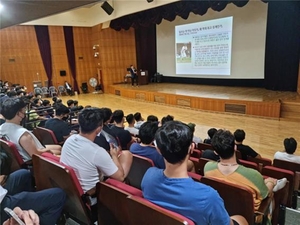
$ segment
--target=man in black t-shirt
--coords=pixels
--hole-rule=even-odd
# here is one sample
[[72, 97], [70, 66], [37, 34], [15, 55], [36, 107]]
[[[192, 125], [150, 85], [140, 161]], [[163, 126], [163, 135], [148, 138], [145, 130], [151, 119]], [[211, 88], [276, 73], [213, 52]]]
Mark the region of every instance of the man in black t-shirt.
[[248, 156], [255, 158], [261, 158], [261, 155], [259, 154], [249, 146], [247, 145], [243, 145], [242, 143], [245, 138], [245, 134], [244, 130], [238, 129], [234, 132], [235, 141], [236, 147], [237, 145], [237, 150], [241, 152], [242, 158], [243, 160], [247, 160]]

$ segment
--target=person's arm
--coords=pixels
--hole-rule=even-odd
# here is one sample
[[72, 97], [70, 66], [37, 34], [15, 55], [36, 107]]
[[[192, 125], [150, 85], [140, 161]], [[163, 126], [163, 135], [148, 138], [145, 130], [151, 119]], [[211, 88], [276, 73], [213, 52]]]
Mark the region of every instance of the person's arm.
[[[21, 208], [17, 207], [15, 207], [13, 211], [25, 224], [26, 225], [38, 225], [40, 224], [39, 217], [33, 210], [22, 210]], [[19, 223], [12, 217], [4, 222], [3, 225], [18, 225]]]
[[122, 181], [125, 179], [125, 174], [123, 169], [119, 161], [119, 156], [118, 158], [119, 153], [118, 149], [113, 147], [112, 143], [111, 145], [110, 143], [110, 154], [112, 158], [113, 161], [118, 168], [118, 169], [115, 173], [110, 176], [112, 178], [117, 180]]

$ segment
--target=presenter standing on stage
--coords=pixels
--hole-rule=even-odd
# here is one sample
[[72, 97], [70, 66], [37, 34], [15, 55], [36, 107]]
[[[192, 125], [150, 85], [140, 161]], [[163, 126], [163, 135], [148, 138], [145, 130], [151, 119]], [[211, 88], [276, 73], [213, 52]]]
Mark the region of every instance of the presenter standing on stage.
[[138, 85], [138, 78], [137, 71], [134, 67], [133, 65], [130, 66], [130, 70], [131, 76], [132, 86], [134, 86], [134, 82], [136, 82], [137, 87]]

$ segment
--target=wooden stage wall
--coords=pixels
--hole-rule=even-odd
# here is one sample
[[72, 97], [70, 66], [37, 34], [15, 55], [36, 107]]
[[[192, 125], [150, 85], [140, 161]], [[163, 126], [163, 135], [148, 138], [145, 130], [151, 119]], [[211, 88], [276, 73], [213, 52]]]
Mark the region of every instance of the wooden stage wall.
[[233, 113], [243, 115], [262, 117], [276, 119], [280, 119], [280, 111], [281, 105], [280, 101], [253, 101], [245, 100], [223, 99], [179, 95], [154, 91], [145, 90], [137, 88], [127, 88], [124, 86], [115, 85], [111, 85], [107, 91], [111, 94], [117, 95], [128, 98], [139, 100], [176, 106], [183, 107], [187, 107], [193, 109], [209, 111], [227, 113]]

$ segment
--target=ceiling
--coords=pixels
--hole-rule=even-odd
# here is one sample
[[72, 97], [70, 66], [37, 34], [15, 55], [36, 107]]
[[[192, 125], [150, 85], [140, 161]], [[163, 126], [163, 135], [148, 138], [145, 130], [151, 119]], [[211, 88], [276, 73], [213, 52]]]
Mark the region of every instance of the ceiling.
[[106, 0], [114, 9], [113, 13], [109, 16], [101, 7], [101, 6], [105, 0], [72, 0], [66, 1], [44, 0], [0, 0], [1, 4], [3, 5], [3, 9], [0, 13], [0, 29], [19, 24], [26, 25], [38, 25], [61, 26], [83, 26], [90, 27], [101, 23], [108, 27], [111, 20], [133, 13], [175, 2], [180, 0], [154, 0], [149, 2], [148, 0]]
[[64, 1], [42, 0], [43, 1], [37, 0], [26, 0], [28, 1], [20, 0], [1, 0], [1, 4], [3, 5], [3, 9], [0, 13], [0, 29], [11, 26], [19, 24], [33, 20], [51, 15], [60, 13], [86, 5], [97, 2], [101, 2], [98, 0], [80, 0]]

